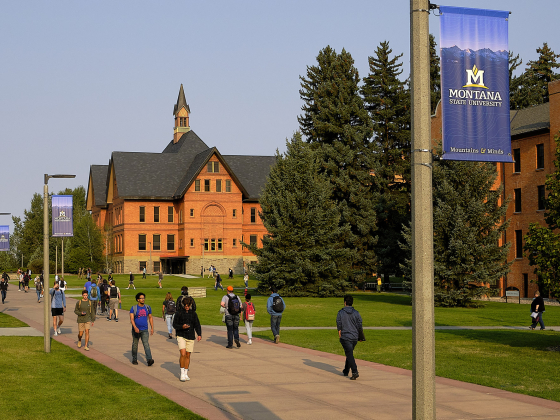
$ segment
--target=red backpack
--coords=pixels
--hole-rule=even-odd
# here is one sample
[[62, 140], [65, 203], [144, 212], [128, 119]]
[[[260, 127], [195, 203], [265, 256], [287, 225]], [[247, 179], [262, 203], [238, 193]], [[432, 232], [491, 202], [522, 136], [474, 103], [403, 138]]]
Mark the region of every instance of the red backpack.
[[249, 321], [254, 321], [255, 313], [255, 311], [254, 306], [252, 302], [247, 302], [246, 306], [245, 315], [245, 319]]

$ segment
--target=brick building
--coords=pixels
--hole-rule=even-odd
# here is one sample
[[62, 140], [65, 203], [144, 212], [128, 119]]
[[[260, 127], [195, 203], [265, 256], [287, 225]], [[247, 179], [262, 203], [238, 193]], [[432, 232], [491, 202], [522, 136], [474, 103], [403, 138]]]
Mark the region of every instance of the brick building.
[[257, 258], [240, 243], [259, 243], [266, 231], [258, 215], [260, 208], [258, 199], [271, 167], [275, 161], [275, 156], [253, 156], [223, 155], [214, 147], [209, 147], [190, 129], [189, 120], [190, 109], [181, 86], [178, 99], [174, 109], [175, 124], [173, 139], [161, 153], [113, 152], [108, 165], [91, 165], [87, 193], [87, 209], [91, 211], [95, 222], [106, 237], [107, 249], [114, 271], [119, 273], [140, 272], [145, 266], [148, 273], [162, 271], [166, 273], [199, 273], [203, 265], [206, 269], [213, 263], [221, 274], [231, 267], [237, 273], [242, 272], [243, 265]]
[[[503, 199], [507, 198], [511, 199], [506, 216], [511, 222], [503, 240], [511, 243], [508, 260], [513, 262], [510, 273], [497, 285], [503, 290], [510, 287], [516, 287], [520, 292], [521, 297], [531, 297], [537, 288], [536, 275], [523, 253], [524, 237], [527, 233], [531, 223], [539, 223], [546, 227], [544, 219], [544, 204], [546, 175], [554, 172], [555, 151], [556, 147], [554, 138], [560, 132], [560, 80], [549, 84], [550, 101], [544, 104], [510, 112], [512, 152], [515, 160], [514, 164], [497, 163], [498, 178], [495, 184], [504, 186]], [[441, 107], [438, 105], [436, 113], [432, 118], [432, 139], [441, 141], [442, 135]]]

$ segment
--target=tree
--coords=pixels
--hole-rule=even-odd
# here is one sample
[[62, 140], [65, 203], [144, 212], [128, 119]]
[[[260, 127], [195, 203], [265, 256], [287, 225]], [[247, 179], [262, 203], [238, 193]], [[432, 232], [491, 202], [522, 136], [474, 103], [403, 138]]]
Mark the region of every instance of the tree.
[[315, 150], [309, 145], [303, 142], [300, 133], [296, 133], [291, 140], [287, 142], [287, 152], [283, 155], [277, 153], [276, 164], [272, 168], [260, 199], [261, 211], [260, 216], [268, 232], [262, 241], [262, 248], [249, 244], [250, 249], [259, 259], [254, 271], [259, 282], [259, 290], [265, 294], [273, 285], [282, 290], [283, 295], [298, 296], [342, 296], [349, 285], [346, 281], [350, 274], [354, 251], [344, 247], [344, 239], [350, 235], [350, 224], [340, 224], [341, 217], [337, 204], [332, 198], [332, 187], [330, 181], [321, 173], [321, 163]]
[[77, 272], [80, 267], [90, 267], [93, 271], [97, 271], [103, 268], [104, 264], [104, 256], [103, 258], [104, 244], [103, 235], [97, 227], [90, 213], [86, 212], [75, 225], [74, 236], [70, 241], [67, 253], [67, 267], [69, 272]]
[[404, 241], [401, 234], [403, 224], [408, 225], [410, 221], [410, 200], [411, 182], [410, 159], [411, 140], [410, 135], [410, 96], [406, 81], [402, 81], [398, 78], [402, 73], [402, 64], [399, 60], [402, 54], [391, 57], [392, 52], [387, 41], [381, 43], [373, 57], [369, 57], [370, 74], [364, 78], [364, 84], [361, 90], [366, 108], [373, 123], [373, 142], [377, 148], [374, 183], [379, 195], [376, 208], [377, 215], [378, 241], [375, 250], [378, 261], [378, 274], [399, 273], [399, 264], [406, 258], [398, 243]]
[[351, 55], [343, 49], [339, 55], [329, 46], [319, 52], [316, 66], [308, 66], [306, 77], [300, 76], [301, 83], [300, 96], [304, 103], [302, 107], [303, 114], [298, 117], [302, 133], [317, 152], [321, 167], [321, 171], [331, 182], [332, 196], [340, 212], [340, 226], [350, 225], [351, 232], [345, 240], [344, 246], [348, 249], [355, 251], [353, 265], [354, 278], [357, 279], [375, 270], [376, 216], [375, 211], [376, 197], [370, 173], [375, 164], [373, 157], [374, 146], [369, 140], [372, 134], [372, 125], [359, 93], [359, 75]]
[[436, 109], [437, 105], [441, 98], [441, 86], [440, 65], [440, 61], [439, 57], [437, 53], [437, 46], [434, 35], [430, 34], [429, 37], [430, 47], [429, 45], [430, 53], [430, 76], [431, 108], [431, 113], [435, 114]]

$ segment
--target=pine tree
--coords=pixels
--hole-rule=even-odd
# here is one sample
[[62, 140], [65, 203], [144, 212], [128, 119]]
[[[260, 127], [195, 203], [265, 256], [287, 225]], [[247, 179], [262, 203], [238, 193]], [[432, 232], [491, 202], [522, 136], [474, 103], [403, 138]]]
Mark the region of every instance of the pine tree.
[[526, 90], [525, 77], [523, 73], [519, 76], [514, 76], [514, 72], [523, 62], [518, 53], [515, 57], [513, 52], [509, 50], [509, 76], [510, 96], [510, 109], [521, 109], [528, 106], [528, 99]]
[[431, 108], [431, 113], [435, 114], [436, 109], [437, 105], [441, 98], [441, 84], [440, 65], [440, 61], [439, 57], [437, 53], [437, 46], [434, 35], [430, 34], [429, 37], [430, 47], [430, 76]]
[[372, 134], [372, 125], [359, 94], [359, 75], [351, 55], [344, 50], [339, 55], [329, 46], [319, 52], [316, 66], [308, 66], [306, 77], [300, 76], [301, 82], [300, 96], [304, 103], [302, 107], [303, 114], [298, 117], [302, 133], [306, 135], [306, 141], [312, 144], [318, 153], [321, 161], [321, 170], [331, 182], [332, 197], [337, 204], [341, 216], [340, 226], [350, 225], [351, 231], [344, 244], [347, 248], [356, 251], [354, 263], [354, 281], [375, 270], [376, 216], [375, 212], [376, 196], [373, 189], [371, 171], [374, 167], [373, 146], [369, 140]]
[[374, 182], [380, 195], [376, 208], [378, 219], [378, 241], [375, 249], [378, 260], [378, 272], [385, 274], [400, 274], [399, 264], [405, 257], [398, 243], [404, 241], [401, 235], [402, 225], [408, 225], [410, 221], [410, 200], [411, 182], [410, 159], [410, 98], [407, 82], [399, 80], [398, 76], [402, 74], [402, 64], [399, 60], [402, 54], [391, 57], [392, 52], [386, 40], [377, 49], [374, 57], [369, 57], [370, 74], [365, 78], [362, 90], [365, 106], [373, 123], [373, 140], [379, 152], [374, 155], [377, 161]]
[[300, 133], [296, 133], [291, 141], [287, 141], [287, 152], [283, 155], [277, 154], [276, 164], [271, 170], [260, 199], [261, 211], [260, 216], [269, 234], [262, 240], [262, 248], [250, 246], [251, 251], [259, 258], [255, 270], [259, 282], [259, 289], [265, 294], [273, 284], [286, 296], [342, 296], [349, 285], [345, 280], [349, 277], [355, 251], [345, 248], [344, 241], [350, 234], [350, 225], [340, 223], [341, 216], [337, 204], [332, 198], [332, 186], [328, 179], [321, 173], [321, 163], [317, 153], [309, 144], [303, 142]]

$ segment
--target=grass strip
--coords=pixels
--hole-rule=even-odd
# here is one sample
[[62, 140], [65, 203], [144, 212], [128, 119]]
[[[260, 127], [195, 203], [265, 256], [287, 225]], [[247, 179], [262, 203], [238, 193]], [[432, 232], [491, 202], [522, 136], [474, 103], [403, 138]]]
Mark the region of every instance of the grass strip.
[[8, 315], [1, 312], [0, 313], [0, 328], [12, 328], [23, 327], [27, 327], [29, 326], [25, 323], [13, 317]]

